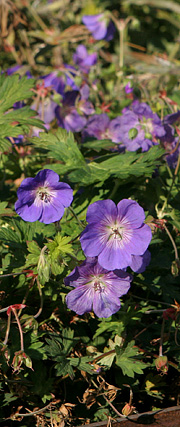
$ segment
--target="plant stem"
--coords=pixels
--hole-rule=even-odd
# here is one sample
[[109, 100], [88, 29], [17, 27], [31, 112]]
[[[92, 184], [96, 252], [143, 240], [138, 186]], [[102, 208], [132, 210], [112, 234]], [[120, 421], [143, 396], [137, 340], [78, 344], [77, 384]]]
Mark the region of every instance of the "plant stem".
[[43, 308], [43, 296], [41, 287], [38, 279], [36, 277], [36, 280], [37, 284], [40, 297], [40, 307], [38, 311], [34, 316], [35, 320], [41, 313]]
[[21, 351], [24, 352], [24, 344], [23, 337], [23, 333], [19, 318], [17, 314], [16, 309], [12, 307], [11, 310], [12, 310], [17, 322], [19, 330], [20, 336], [21, 347]]
[[72, 207], [68, 207], [69, 210], [73, 215], [76, 219], [79, 225], [84, 229], [84, 227], [82, 223], [79, 219], [75, 212], [74, 211]]
[[178, 261], [179, 263], [179, 258], [177, 248], [174, 240], [171, 234], [165, 224], [164, 223], [164, 228], [166, 232], [168, 235], [168, 236], [172, 243], [174, 249], [175, 255], [175, 261]]
[[7, 326], [5, 338], [3, 342], [4, 346], [5, 345], [7, 344], [10, 330], [11, 317], [11, 313], [10, 311], [7, 322]]
[[163, 318], [161, 330], [160, 342], [159, 351], [159, 356], [163, 356], [163, 350], [162, 352], [163, 348], [163, 341], [164, 333], [165, 319]]

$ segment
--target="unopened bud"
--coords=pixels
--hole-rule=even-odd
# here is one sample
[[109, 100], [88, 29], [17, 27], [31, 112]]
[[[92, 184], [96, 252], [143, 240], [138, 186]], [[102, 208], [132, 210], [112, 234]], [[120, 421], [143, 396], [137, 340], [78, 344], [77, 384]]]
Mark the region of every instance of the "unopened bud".
[[131, 415], [134, 411], [135, 409], [136, 408], [128, 403], [123, 407], [122, 412], [122, 413], [124, 416], [128, 416]]
[[22, 366], [23, 363], [29, 368], [33, 370], [32, 366], [32, 362], [30, 358], [25, 352], [20, 350], [21, 351], [15, 352], [14, 357], [12, 363], [13, 371], [19, 373], [20, 370], [23, 369]]
[[177, 277], [179, 275], [180, 265], [179, 260], [176, 260], [172, 262], [171, 267], [171, 272], [173, 276]]
[[132, 139], [134, 139], [134, 137], [135, 139], [138, 134], [138, 130], [135, 128], [131, 128], [128, 133], [129, 140], [130, 139], [134, 140]]
[[155, 361], [155, 363], [157, 370], [163, 372], [163, 373], [167, 373], [168, 371], [168, 361], [167, 356], [159, 356]]

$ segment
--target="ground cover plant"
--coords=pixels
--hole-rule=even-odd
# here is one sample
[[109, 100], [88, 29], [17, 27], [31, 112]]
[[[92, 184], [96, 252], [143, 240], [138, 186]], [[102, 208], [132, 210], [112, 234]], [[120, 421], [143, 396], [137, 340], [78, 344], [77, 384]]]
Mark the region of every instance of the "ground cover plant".
[[179, 344], [180, 295], [179, 284], [180, 260], [180, 102], [179, 69], [180, 60], [179, 31], [180, 2], [139, 0], [110, 1], [10, 0], [1, 3], [0, 141], [1, 163], [0, 244], [1, 248], [0, 293], [0, 421], [3, 426], [78, 426], [104, 420], [109, 425], [117, 417], [126, 417], [136, 412], [154, 411], [179, 404], [180, 359]]

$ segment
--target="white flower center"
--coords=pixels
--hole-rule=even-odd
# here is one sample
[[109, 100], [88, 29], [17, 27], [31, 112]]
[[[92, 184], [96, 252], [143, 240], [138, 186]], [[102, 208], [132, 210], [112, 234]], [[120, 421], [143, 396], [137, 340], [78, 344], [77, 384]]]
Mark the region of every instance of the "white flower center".
[[144, 131], [145, 132], [145, 136], [150, 139], [151, 138], [152, 138], [153, 127], [152, 120], [151, 118], [147, 119], [143, 117], [142, 121], [141, 119], [140, 121], [141, 127]]
[[130, 224], [124, 219], [122, 219], [122, 220], [106, 226], [106, 230], [108, 231], [108, 241], [109, 243], [113, 241], [116, 246], [122, 247], [131, 240], [133, 232], [134, 231], [130, 228]]
[[105, 291], [106, 284], [103, 281], [103, 275], [91, 275], [91, 287], [93, 284], [93, 287], [95, 292], [99, 292], [100, 293]]
[[50, 188], [46, 185], [45, 186], [41, 186], [36, 189], [35, 192], [35, 201], [34, 203], [38, 206], [40, 206], [42, 203], [45, 204], [51, 203], [53, 198], [54, 197], [56, 192]]
[[111, 139], [109, 131], [109, 129], [106, 129], [103, 133], [103, 130], [100, 134], [100, 138], [103, 139]]

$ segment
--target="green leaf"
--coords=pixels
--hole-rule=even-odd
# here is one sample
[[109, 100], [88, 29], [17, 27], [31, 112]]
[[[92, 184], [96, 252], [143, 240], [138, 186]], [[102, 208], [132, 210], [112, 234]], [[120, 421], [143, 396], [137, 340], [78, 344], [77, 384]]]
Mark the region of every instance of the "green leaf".
[[170, 213], [169, 211], [169, 215], [172, 219], [172, 221], [170, 221], [172, 224], [173, 225], [180, 231], [180, 211], [177, 209], [173, 209]]
[[[48, 167], [60, 173], [65, 173], [70, 170], [78, 168], [84, 164], [85, 164], [85, 160], [76, 143], [74, 139], [74, 135], [70, 132], [69, 133], [64, 129], [59, 128], [55, 134], [50, 132], [46, 134], [40, 135], [40, 137], [31, 139], [31, 142], [39, 148], [47, 149], [48, 153], [48, 157], [55, 159], [62, 162], [62, 164], [52, 165], [48, 165]], [[43, 168], [47, 168], [47, 164], [45, 167]]]
[[73, 254], [73, 248], [71, 244], [69, 242], [71, 241], [71, 237], [69, 236], [64, 236], [64, 237], [59, 233], [55, 236], [54, 241], [47, 243], [47, 246], [50, 251], [51, 256], [57, 258], [58, 258], [59, 255], [68, 254]]
[[107, 179], [111, 177], [116, 177], [122, 179], [130, 179], [142, 176], [151, 177], [153, 172], [159, 161], [160, 157], [164, 154], [164, 150], [158, 146], [154, 146], [147, 152], [143, 153], [139, 153], [129, 152], [118, 154], [114, 154], [108, 159], [98, 163], [97, 161], [89, 164], [69, 173], [69, 177], [70, 181], [75, 182], [80, 182], [84, 185], [88, 185], [100, 181], [104, 182]]
[[8, 112], [4, 117], [4, 115], [0, 117], [0, 125], [4, 124], [4, 120], [8, 124], [12, 122], [18, 122], [17, 130], [19, 130], [19, 127], [24, 124], [28, 125], [29, 126], [35, 126], [45, 129], [44, 126], [43, 122], [36, 118], [33, 117], [36, 116], [37, 113], [29, 107], [27, 106]]
[[123, 375], [126, 375], [134, 379], [135, 373], [140, 374], [142, 374], [144, 369], [148, 366], [141, 361], [137, 359], [138, 354], [138, 350], [134, 347], [135, 341], [130, 341], [132, 342], [129, 342], [126, 348], [120, 348], [119, 346], [115, 346], [116, 356], [116, 364], [122, 369]]
[[78, 357], [72, 358], [68, 358], [70, 365], [77, 368], [77, 369], [82, 370], [89, 373], [91, 375], [95, 373], [95, 367], [89, 363], [93, 360], [93, 357], [87, 356], [84, 357], [82, 357], [76, 358]]
[[110, 148], [115, 147], [117, 148], [117, 144], [112, 142], [113, 141], [105, 140], [95, 140], [91, 141], [88, 141], [84, 143], [83, 144], [83, 148], [88, 148], [98, 152], [102, 150], [102, 149], [110, 151], [109, 150]]
[[0, 216], [14, 216], [15, 214], [15, 213], [12, 209], [8, 208], [7, 209], [8, 202], [1, 202], [0, 205]]
[[29, 79], [25, 76], [21, 78], [16, 74], [11, 76], [3, 76], [3, 78], [0, 78], [0, 150], [3, 152], [7, 150], [12, 147], [12, 143], [8, 138], [12, 137], [12, 138], [29, 133], [30, 126], [35, 126], [44, 129], [44, 125], [39, 119], [35, 118], [36, 112], [28, 107], [30, 106], [25, 106], [21, 108], [13, 109], [14, 102], [23, 101], [32, 96], [32, 89], [35, 83], [34, 79]]
[[5, 78], [0, 88], [0, 115], [6, 111], [13, 106], [14, 103], [20, 101], [24, 100], [27, 98], [32, 97], [32, 93], [31, 89], [32, 89], [35, 83], [35, 79], [29, 79], [25, 76], [19, 79], [19, 75], [15, 74]]

